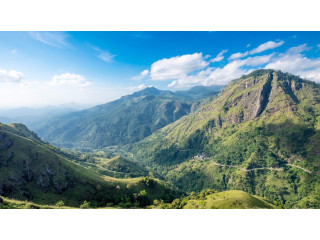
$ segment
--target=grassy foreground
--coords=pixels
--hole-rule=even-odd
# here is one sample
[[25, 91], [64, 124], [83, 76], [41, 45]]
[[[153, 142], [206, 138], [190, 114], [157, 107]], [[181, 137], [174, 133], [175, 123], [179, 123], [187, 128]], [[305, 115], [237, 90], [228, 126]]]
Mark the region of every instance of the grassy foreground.
[[154, 205], [149, 208], [168, 209], [274, 209], [278, 207], [261, 197], [255, 196], [242, 191], [236, 190], [232, 190], [220, 192], [216, 192], [213, 190], [206, 190], [198, 194], [192, 194], [186, 198], [180, 199], [175, 199], [172, 203], [168, 204], [158, 201], [154, 201]]

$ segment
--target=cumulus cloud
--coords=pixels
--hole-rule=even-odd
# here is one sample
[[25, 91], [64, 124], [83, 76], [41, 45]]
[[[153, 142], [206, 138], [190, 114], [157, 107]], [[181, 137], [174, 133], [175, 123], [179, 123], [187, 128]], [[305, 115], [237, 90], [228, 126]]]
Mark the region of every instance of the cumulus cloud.
[[275, 59], [265, 66], [265, 68], [270, 68], [292, 73], [300, 76], [304, 78], [318, 82], [320, 82], [320, 58], [316, 58], [312, 59], [308, 58], [301, 53], [309, 48], [304, 44], [290, 49], [284, 53], [278, 55]]
[[63, 32], [29, 32], [29, 35], [34, 39], [45, 44], [50, 46], [57, 47], [61, 48], [70, 46], [70, 45], [67, 41], [67, 37], [68, 39], [69, 35]]
[[215, 58], [210, 61], [212, 62], [219, 62], [223, 60], [224, 58], [224, 53], [225, 53], [229, 50], [224, 50], [220, 51], [220, 52]]
[[272, 54], [260, 56], [253, 57], [249, 57], [243, 60], [239, 60], [242, 65], [251, 66], [255, 66], [262, 65], [268, 63], [275, 54], [276, 53], [272, 53]]
[[24, 75], [20, 72], [14, 70], [8, 71], [4, 69], [0, 69], [0, 82], [15, 83], [21, 82], [24, 79]]
[[50, 86], [63, 86], [67, 85], [68, 86], [81, 87], [85, 87], [90, 85], [90, 82], [86, 80], [86, 78], [81, 75], [74, 74], [70, 73], [66, 73], [59, 75], [55, 75], [49, 83]]
[[246, 57], [246, 56], [255, 54], [260, 53], [267, 50], [273, 49], [279, 47], [284, 44], [284, 41], [279, 41], [277, 42], [273, 41], [269, 41], [260, 45], [256, 48], [250, 51], [247, 51], [243, 53], [239, 52], [232, 54], [229, 58], [229, 60], [232, 60], [241, 58]]
[[202, 53], [196, 53], [192, 54], [189, 54], [170, 58], [166, 58], [159, 60], [151, 65], [151, 70], [150, 72], [151, 80], [158, 81], [164, 81], [184, 77], [188, 74], [193, 72], [197, 70], [200, 70], [209, 65], [209, 63], [204, 60]]
[[[199, 72], [178, 78], [172, 81], [167, 87], [191, 87], [197, 85], [211, 86], [212, 85], [225, 85], [232, 80], [240, 77], [245, 74], [249, 73], [259, 66], [268, 63], [275, 54], [270, 54], [268, 55], [259, 56], [253, 57], [249, 57], [245, 59], [241, 60], [235, 60], [230, 62], [223, 67], [219, 68], [214, 68], [210, 67], [203, 70]], [[249, 67], [256, 67], [254, 68], [247, 68]]]
[[149, 69], [148, 71], [147, 69], [143, 71], [138, 75], [131, 78], [131, 79], [135, 81], [140, 81], [147, 77], [149, 73]]

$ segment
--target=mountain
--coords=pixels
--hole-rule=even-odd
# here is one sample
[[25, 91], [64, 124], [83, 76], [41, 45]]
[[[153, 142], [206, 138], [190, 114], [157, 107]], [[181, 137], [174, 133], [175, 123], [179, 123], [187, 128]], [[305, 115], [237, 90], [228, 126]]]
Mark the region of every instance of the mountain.
[[24, 107], [8, 109], [0, 109], [0, 121], [7, 124], [17, 122], [22, 123], [28, 126], [28, 128], [33, 130], [40, 127], [42, 125], [47, 121], [53, 118], [73, 112], [81, 110], [86, 107], [72, 102], [56, 106], [48, 106], [40, 108], [32, 108]]
[[[188, 114], [198, 106], [201, 93], [198, 94], [196, 99], [197, 104], [194, 104], [195, 98], [184, 93], [175, 94], [174, 92], [161, 90], [151, 87], [124, 97], [114, 101], [85, 110], [72, 113], [55, 118], [35, 130], [42, 138], [59, 146], [81, 149], [95, 149], [109, 146], [126, 144], [136, 142], [150, 135], [157, 130], [177, 120], [183, 116]], [[208, 92], [204, 90], [204, 95], [207, 96]]]
[[319, 149], [320, 141], [320, 85], [300, 78], [290, 74], [272, 70], [258, 70], [233, 81], [222, 90], [216, 98], [200, 107], [192, 114], [185, 116], [154, 133], [145, 139], [135, 144], [126, 146], [126, 150], [132, 153], [135, 159], [145, 166], [149, 166], [182, 190], [190, 192], [211, 188], [221, 191], [233, 189], [242, 190], [255, 195], [261, 196], [288, 207], [320, 207], [320, 153]]
[[[39, 205], [54, 205], [59, 202], [72, 207], [78, 207], [85, 201], [92, 207], [100, 207], [114, 205], [124, 207], [142, 207], [152, 203], [156, 199], [163, 199], [166, 201], [171, 201], [177, 196], [178, 192], [174, 190], [167, 184], [157, 179], [148, 177], [143, 168], [137, 166], [129, 161], [122, 158], [118, 158], [110, 159], [114, 162], [109, 166], [109, 162], [105, 163], [105, 168], [115, 173], [130, 173], [130, 165], [136, 175], [144, 176], [146, 177], [128, 178], [121, 178], [121, 176], [110, 177], [91, 170], [87, 167], [82, 166], [75, 161], [60, 153], [58, 149], [44, 142], [34, 133], [30, 131], [23, 124], [9, 124], [11, 125], [0, 124], [0, 195], [18, 200], [32, 201], [36, 207]], [[7, 204], [16, 204], [6, 200]], [[4, 201], [1, 197], [0, 201]]]
[[210, 97], [219, 93], [225, 86], [222, 86], [214, 85], [212, 86], [196, 86], [191, 88], [191, 89], [183, 91], [176, 91], [175, 94], [179, 94], [178, 95], [191, 97], [195, 99], [199, 98], [200, 99], [207, 98], [205, 97]]

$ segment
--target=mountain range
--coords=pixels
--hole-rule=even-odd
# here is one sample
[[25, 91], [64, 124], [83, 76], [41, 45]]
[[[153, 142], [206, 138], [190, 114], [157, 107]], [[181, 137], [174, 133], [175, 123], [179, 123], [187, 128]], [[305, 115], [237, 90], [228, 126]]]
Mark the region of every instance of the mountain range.
[[10, 198], [33, 202], [35, 206], [46, 204], [51, 205], [63, 200], [66, 206], [76, 207], [89, 201], [92, 207], [102, 207], [195, 208], [320, 208], [320, 85], [291, 74], [269, 69], [260, 69], [234, 80], [225, 87], [196, 87], [190, 90], [173, 92], [160, 90], [152, 87], [121, 98], [115, 101], [84, 110], [70, 113], [53, 118], [45, 122], [32, 132], [22, 124], [0, 124], [0, 195], [4, 196], [5, 206], [25, 206], [25, 203], [14, 203]]
[[127, 150], [143, 165], [152, 168], [182, 190], [187, 192], [198, 191], [208, 188], [222, 190], [238, 189], [267, 198], [290, 207], [319, 207], [320, 185], [319, 179], [320, 171], [319, 133], [320, 121], [320, 86], [313, 82], [304, 80], [296, 76], [278, 71], [270, 70], [257, 70], [232, 82], [220, 92], [218, 96], [192, 113], [163, 128], [136, 144], [127, 146]]
[[42, 138], [59, 146], [78, 149], [84, 149], [101, 148], [116, 145], [123, 145], [136, 142], [150, 135], [159, 129], [173, 122], [195, 110], [204, 98], [216, 95], [221, 87], [215, 86], [211, 87], [196, 87], [186, 91], [182, 91], [174, 92], [161, 90], [151, 87], [105, 104], [81, 111], [74, 112], [54, 118], [34, 129]]

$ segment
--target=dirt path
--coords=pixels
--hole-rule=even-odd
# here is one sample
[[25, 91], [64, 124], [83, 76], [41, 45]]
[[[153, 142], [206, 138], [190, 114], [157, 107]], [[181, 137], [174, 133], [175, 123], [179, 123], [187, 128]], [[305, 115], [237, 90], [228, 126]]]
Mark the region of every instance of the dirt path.
[[215, 162], [211, 160], [209, 161], [214, 165], [224, 167], [236, 168], [243, 171], [248, 172], [256, 170], [270, 170], [279, 171], [283, 171], [283, 168], [278, 168], [264, 167], [248, 169], [244, 168], [234, 165], [230, 165], [222, 164]]
[[[210, 160], [211, 163], [216, 166], [227, 167], [232, 168], [236, 168], [243, 171], [248, 172], [256, 170], [264, 170], [279, 171], [283, 171], [283, 168], [279, 168], [265, 167], [255, 168], [249, 169], [243, 168], [239, 166], [233, 165], [222, 164], [215, 162], [212, 160]], [[300, 169], [310, 174], [312, 174], [312, 172], [310, 170], [303, 168], [299, 166], [288, 163], [284, 165], [287, 165], [293, 167], [299, 168]]]
[[296, 165], [288, 163], [289, 164], [285, 164], [289, 166], [298, 168], [310, 174], [311, 174], [313, 173], [309, 170]]

